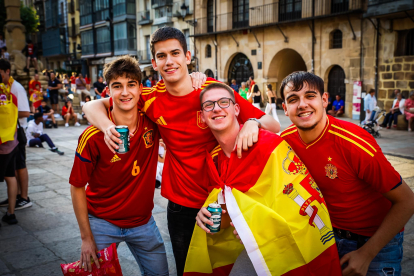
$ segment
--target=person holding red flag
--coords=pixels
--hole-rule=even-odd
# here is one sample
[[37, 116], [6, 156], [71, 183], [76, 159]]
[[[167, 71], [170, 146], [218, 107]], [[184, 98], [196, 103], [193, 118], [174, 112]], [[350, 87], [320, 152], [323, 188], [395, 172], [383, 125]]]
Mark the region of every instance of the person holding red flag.
[[[216, 83], [208, 86], [200, 94], [202, 121], [208, 125], [219, 144], [212, 152], [206, 153], [210, 179], [209, 196], [196, 218], [198, 227], [194, 231], [184, 274], [201, 273], [199, 275], [229, 275], [234, 262], [243, 248], [233, 234], [228, 222], [230, 218], [240, 237], [258, 275], [324, 275], [328, 276], [341, 275], [338, 253], [333, 236], [332, 228], [323, 195], [305, 166], [285, 141], [277, 135], [264, 130], [259, 130], [259, 140], [239, 159], [233, 148], [241, 127], [237, 119], [242, 108], [234, 101], [234, 91], [224, 84]], [[207, 218], [211, 216], [205, 207], [216, 201], [222, 205], [224, 210], [221, 231], [213, 235], [208, 235], [202, 231], [210, 233], [205, 224], [214, 224]]]
[[320, 77], [308, 72], [294, 72], [286, 77], [282, 82], [280, 89], [285, 114], [294, 123], [282, 132], [281, 137], [286, 140], [308, 168], [325, 197], [331, 218], [344, 276], [355, 275], [401, 275], [402, 245], [404, 237], [404, 226], [414, 213], [414, 194], [399, 174], [388, 161], [374, 138], [367, 132], [355, 124], [337, 119], [327, 114], [328, 96], [324, 91], [324, 82]]

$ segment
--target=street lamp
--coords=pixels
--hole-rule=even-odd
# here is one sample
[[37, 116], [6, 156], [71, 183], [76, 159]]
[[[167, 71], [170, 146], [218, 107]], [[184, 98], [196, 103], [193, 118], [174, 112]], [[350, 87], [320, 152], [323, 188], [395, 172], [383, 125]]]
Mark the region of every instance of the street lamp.
[[181, 13], [183, 21], [184, 21], [187, 14], [187, 11], [188, 7], [184, 4], [186, 3], [183, 3], [180, 9], [181, 9]]

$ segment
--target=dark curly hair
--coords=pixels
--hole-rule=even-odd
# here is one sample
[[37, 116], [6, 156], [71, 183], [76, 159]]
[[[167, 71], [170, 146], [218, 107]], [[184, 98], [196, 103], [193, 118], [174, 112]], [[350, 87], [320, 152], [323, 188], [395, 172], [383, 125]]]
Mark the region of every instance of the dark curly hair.
[[103, 74], [103, 75], [109, 87], [110, 81], [119, 77], [124, 77], [132, 79], [137, 80], [140, 85], [141, 83], [141, 72], [138, 61], [134, 58], [128, 55], [124, 55], [113, 61], [109, 63], [105, 64]]

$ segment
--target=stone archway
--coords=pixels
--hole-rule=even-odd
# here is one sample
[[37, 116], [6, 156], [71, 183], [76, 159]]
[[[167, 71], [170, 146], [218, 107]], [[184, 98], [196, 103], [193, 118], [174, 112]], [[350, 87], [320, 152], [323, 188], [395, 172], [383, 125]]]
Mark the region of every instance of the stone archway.
[[280, 97], [279, 89], [280, 85], [284, 78], [293, 72], [298, 71], [307, 71], [307, 68], [305, 62], [299, 53], [292, 49], [283, 49], [276, 54], [273, 58], [269, 66], [267, 77], [270, 84], [274, 85], [275, 89], [277, 92], [278, 97]]
[[328, 85], [327, 90], [330, 94], [330, 98], [331, 96], [334, 100], [336, 95], [340, 95], [342, 100], [345, 102], [346, 98], [345, 74], [344, 70], [339, 65], [335, 65], [329, 70], [328, 79]]

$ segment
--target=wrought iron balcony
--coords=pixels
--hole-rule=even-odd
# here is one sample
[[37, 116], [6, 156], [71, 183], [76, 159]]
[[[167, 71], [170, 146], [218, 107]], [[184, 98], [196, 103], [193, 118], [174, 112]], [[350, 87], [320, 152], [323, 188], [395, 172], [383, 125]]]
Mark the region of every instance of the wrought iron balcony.
[[142, 11], [138, 13], [138, 24], [141, 25], [151, 24], [154, 21], [151, 18], [151, 11], [149, 10], [145, 11]]
[[152, 0], [151, 3], [153, 8], [165, 6], [170, 5], [172, 6], [173, 4], [173, 0]]
[[138, 59], [140, 64], [144, 64], [151, 63], [151, 52], [146, 50], [139, 50], [138, 53]]
[[129, 38], [125, 39], [119, 39], [114, 41], [115, 51], [136, 51], [136, 38]]

